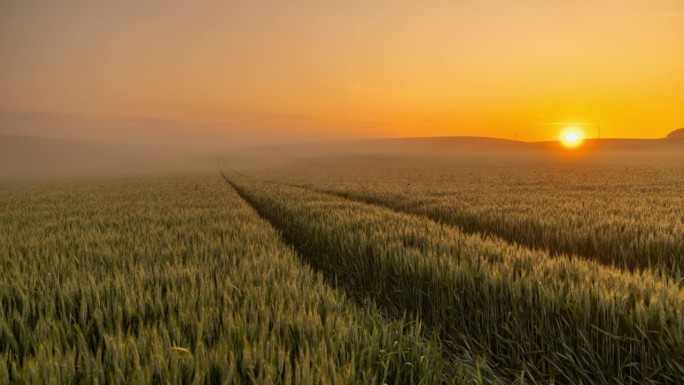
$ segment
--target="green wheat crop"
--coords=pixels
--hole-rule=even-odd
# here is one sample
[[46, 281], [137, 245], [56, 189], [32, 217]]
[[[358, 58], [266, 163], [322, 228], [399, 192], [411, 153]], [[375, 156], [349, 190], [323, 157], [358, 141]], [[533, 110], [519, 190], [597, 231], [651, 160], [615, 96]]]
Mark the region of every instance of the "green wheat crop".
[[653, 164], [601, 165], [536, 165], [509, 163], [477, 165], [432, 161], [413, 163], [403, 159], [387, 164], [379, 161], [363, 163], [355, 167], [336, 165], [320, 168], [280, 170], [265, 177], [387, 207], [412, 214], [423, 215], [442, 223], [457, 226], [465, 231], [491, 234], [509, 241], [558, 254], [576, 255], [630, 270], [648, 269], [662, 271], [676, 279], [684, 278], [684, 170], [675, 162]]
[[311, 263], [360, 297], [372, 299], [391, 314], [401, 315], [403, 311], [416, 314], [441, 335], [448, 345], [484, 357], [510, 379], [522, 372], [539, 381], [555, 381], [559, 383], [679, 383], [684, 376], [684, 290], [671, 279], [646, 272], [635, 274], [581, 259], [554, 258], [545, 253], [515, 246], [503, 241], [465, 234], [458, 230], [426, 219], [295, 187], [264, 182], [235, 175], [231, 179], [240, 193], [280, 230]]
[[403, 321], [387, 322], [371, 304], [361, 308], [346, 299], [342, 292], [330, 288], [280, 240], [279, 235], [218, 177], [174, 179], [0, 187], [0, 384], [293, 384], [442, 384], [443, 366], [438, 345], [425, 339], [417, 323]]

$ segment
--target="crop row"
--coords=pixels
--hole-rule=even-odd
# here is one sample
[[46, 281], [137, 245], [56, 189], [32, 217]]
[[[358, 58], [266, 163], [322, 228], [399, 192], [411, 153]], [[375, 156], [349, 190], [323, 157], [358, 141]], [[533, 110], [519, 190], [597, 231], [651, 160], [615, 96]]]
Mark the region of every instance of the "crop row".
[[386, 321], [372, 305], [360, 308], [340, 291], [326, 286], [321, 275], [299, 261], [292, 250], [281, 242], [278, 233], [220, 179], [190, 179], [89, 183], [75, 185], [3, 186], [0, 195], [0, 384], [140, 384], [151, 383], [292, 384], [442, 384], [442, 358], [438, 344], [425, 339], [417, 322]]
[[630, 270], [648, 269], [662, 271], [675, 279], [684, 279], [684, 185], [680, 182], [684, 176], [682, 169], [673, 166], [620, 168], [600, 167], [507, 167], [422, 164], [418, 166], [370, 167], [355, 171], [319, 170], [294, 177], [279, 180], [417, 215], [423, 215], [442, 223], [457, 226], [464, 231], [495, 235], [508, 241], [558, 254], [576, 255]]
[[390, 314], [400, 315], [406, 312], [416, 315], [437, 332], [454, 351], [464, 350], [484, 358], [509, 378], [525, 373], [536, 380], [563, 383], [678, 383], [684, 376], [684, 292], [673, 280], [645, 272], [638, 274], [626, 272], [581, 259], [552, 258], [546, 253], [515, 246], [502, 241], [464, 233], [452, 227], [441, 225], [431, 220], [296, 187], [263, 182], [235, 175], [231, 180], [240, 194], [279, 230], [317, 268], [358, 296], [370, 299], [381, 306]]

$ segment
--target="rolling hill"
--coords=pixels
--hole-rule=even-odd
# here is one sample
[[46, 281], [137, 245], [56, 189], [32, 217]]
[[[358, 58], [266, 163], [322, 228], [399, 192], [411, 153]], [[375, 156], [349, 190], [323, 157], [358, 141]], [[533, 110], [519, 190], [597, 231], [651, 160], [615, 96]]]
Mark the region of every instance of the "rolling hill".
[[[484, 137], [420, 137], [410, 138], [376, 139], [288, 144], [255, 147], [225, 153], [220, 156], [226, 162], [244, 167], [266, 167], [290, 164], [342, 164], [351, 162], [360, 165], [368, 161], [390, 161], [433, 158], [478, 162], [482, 161], [501, 162], [510, 159], [545, 162], [563, 158], [622, 162], [629, 159], [637, 161], [684, 155], [684, 139], [614, 139], [586, 140], [580, 149], [567, 151], [557, 142], [526, 142]], [[25, 178], [163, 174], [215, 170], [215, 156], [193, 154], [187, 151], [157, 147], [148, 147], [99, 142], [89, 142], [37, 137], [0, 135], [0, 178]]]

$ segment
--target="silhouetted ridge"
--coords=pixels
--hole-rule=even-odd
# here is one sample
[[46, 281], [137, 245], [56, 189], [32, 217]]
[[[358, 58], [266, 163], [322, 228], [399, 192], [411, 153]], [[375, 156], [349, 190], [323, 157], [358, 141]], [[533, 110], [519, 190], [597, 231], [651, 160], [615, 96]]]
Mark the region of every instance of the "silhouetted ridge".
[[668, 134], [667, 137], [669, 139], [684, 139], [684, 128], [680, 128]]

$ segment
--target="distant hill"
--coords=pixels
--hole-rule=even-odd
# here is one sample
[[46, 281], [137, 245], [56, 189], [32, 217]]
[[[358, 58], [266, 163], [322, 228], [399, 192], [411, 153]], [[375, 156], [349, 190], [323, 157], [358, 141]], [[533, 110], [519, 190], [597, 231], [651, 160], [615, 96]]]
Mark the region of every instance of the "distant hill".
[[669, 139], [684, 139], [684, 128], [680, 128], [668, 134], [667, 137]]
[[471, 153], [494, 152], [515, 153], [528, 151], [533, 149], [533, 144], [529, 143], [495, 138], [456, 136], [454, 137], [427, 137], [405, 138], [372, 139], [341, 141], [301, 143], [262, 146], [245, 149], [240, 153], [250, 154], [272, 155], [276, 154], [303, 155], [340, 155], [369, 154], [402, 155], [431, 155], [461, 153]]
[[0, 135], [0, 178], [27, 178], [127, 175], [166, 174], [176, 172], [183, 172], [207, 167], [210, 162], [191, 158], [188, 154], [160, 148], [130, 146], [119, 144], [96, 142], [86, 142], [60, 139], [19, 136]]
[[368, 167], [379, 164], [394, 165], [399, 168], [407, 162], [425, 164], [444, 161], [454, 164], [487, 164], [495, 166], [504, 166], [520, 164], [556, 164], [568, 161], [590, 164], [612, 164], [617, 166], [665, 163], [675, 160], [684, 162], [684, 141], [667, 139], [587, 139], [579, 148], [568, 150], [558, 141], [536, 142], [527, 142], [481, 137], [422, 137], [414, 138], [380, 139], [274, 145], [255, 147], [233, 152], [223, 159], [228, 166], [248, 172], [252, 170], [295, 167], [323, 167], [327, 168]]
[[[447, 159], [447, 161], [501, 164], [512, 161], [523, 160], [537, 163], [552, 162], [558, 159], [569, 158], [588, 160], [640, 161], [646, 159], [681, 157], [684, 162], [684, 140], [660, 139], [616, 139], [586, 140], [579, 149], [567, 151], [557, 141], [543, 142], [527, 142], [481, 137], [421, 137], [411, 138], [379, 139], [273, 145], [250, 148], [223, 154], [220, 158], [228, 164], [244, 168], [277, 167], [292, 164], [344, 165], [354, 164], [362, 168], [369, 161], [401, 163], [431, 158]], [[216, 170], [216, 157], [205, 156], [201, 157], [184, 152], [165, 148], [131, 146], [119, 144], [21, 136], [0, 135], [0, 179], [54, 177], [168, 174]]]
[[[638, 139], [609, 138], [605, 139], [586, 139], [579, 149], [597, 155], [615, 153], [632, 153], [637, 154], [642, 153], [663, 154], [680, 153], [684, 154], [684, 142], [677, 141], [673, 141], [669, 139]], [[561, 144], [555, 140], [550, 142], [538, 142], [534, 144], [547, 148], [562, 148]]]
[[[456, 137], [432, 137], [377, 139], [275, 145], [256, 147], [244, 150], [240, 153], [257, 155], [326, 156], [369, 154], [384, 155], [434, 155], [438, 156], [447, 155], [500, 155], [543, 154], [563, 148], [560, 142], [556, 141], [532, 142], [526, 142], [495, 138], [455, 136]], [[659, 153], [684, 152], [684, 143], [663, 139], [587, 139], [579, 149], [573, 151], [598, 154], [619, 152], [618, 153], [630, 152], [641, 153], [648, 152]]]

